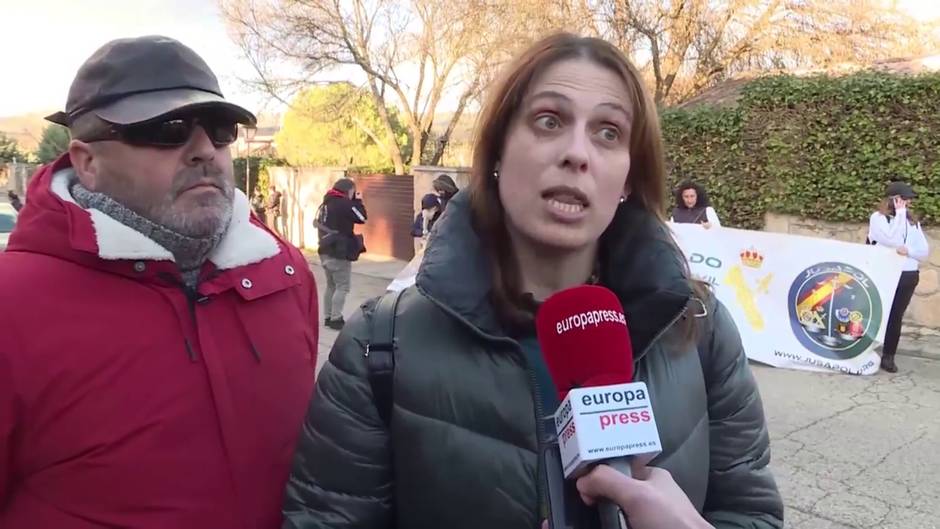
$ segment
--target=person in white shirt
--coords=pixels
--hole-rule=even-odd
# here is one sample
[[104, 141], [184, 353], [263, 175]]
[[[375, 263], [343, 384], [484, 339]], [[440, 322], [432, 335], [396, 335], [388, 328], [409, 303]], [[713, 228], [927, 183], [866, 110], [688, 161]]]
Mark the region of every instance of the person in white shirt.
[[669, 221], [677, 223], [690, 223], [699, 224], [708, 229], [722, 226], [715, 210], [710, 205], [707, 194], [703, 187], [698, 184], [690, 182], [684, 182], [677, 189], [675, 194], [676, 200], [676, 205]]
[[929, 252], [927, 239], [910, 207], [916, 194], [909, 184], [902, 182], [892, 182], [887, 188], [886, 193], [887, 197], [876, 212], [870, 216], [868, 243], [895, 249], [898, 254], [906, 257], [902, 274], [897, 288], [888, 320], [881, 362], [881, 368], [890, 373], [897, 372], [895, 357], [901, 331], [903, 316], [912, 298], [919, 280], [919, 264], [926, 260]]

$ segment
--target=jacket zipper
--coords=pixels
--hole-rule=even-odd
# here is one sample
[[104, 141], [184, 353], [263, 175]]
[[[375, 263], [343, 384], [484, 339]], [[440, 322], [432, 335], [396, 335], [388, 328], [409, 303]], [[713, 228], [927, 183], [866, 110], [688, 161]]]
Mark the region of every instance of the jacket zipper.
[[[205, 302], [208, 298], [204, 296], [199, 298], [197, 289], [190, 289], [186, 284], [167, 273], [163, 273], [158, 276], [171, 285], [177, 287], [183, 292], [186, 299], [190, 317], [195, 331], [198, 336], [198, 323], [195, 304]], [[180, 329], [183, 333], [185, 348], [190, 361], [195, 362], [197, 359], [197, 354], [184, 329]]]
[[[198, 322], [196, 312], [197, 292], [184, 285], [180, 285], [187, 299], [187, 304], [194, 329], [198, 336]], [[188, 337], [184, 337], [184, 339], [190, 360], [194, 362], [196, 361], [196, 354], [190, 342]]]
[[[532, 396], [534, 404], [537, 442], [536, 446], [537, 466], [536, 464], [538, 505], [537, 510], [538, 514], [537, 518], [543, 514], [543, 510], [546, 506], [548, 501], [544, 480], [544, 475], [545, 470], [542, 462], [545, 439], [544, 416], [544, 405], [541, 400], [540, 394], [537, 390], [537, 380], [534, 372], [523, 351], [519, 350], [517, 352], [526, 367], [526, 371], [528, 375], [530, 393]], [[537, 521], [537, 527], [541, 527], [541, 521]]]

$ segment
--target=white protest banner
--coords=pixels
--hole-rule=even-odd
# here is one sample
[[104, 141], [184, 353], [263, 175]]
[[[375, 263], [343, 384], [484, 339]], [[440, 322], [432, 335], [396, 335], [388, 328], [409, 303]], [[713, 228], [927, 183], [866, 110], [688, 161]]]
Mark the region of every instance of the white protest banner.
[[669, 223], [694, 276], [711, 284], [720, 300], [726, 305], [737, 325], [748, 357], [771, 366], [818, 371], [834, 371], [852, 374], [875, 374], [879, 368], [879, 358], [874, 348], [882, 343], [895, 291], [902, 271], [903, 259], [889, 248], [785, 234], [722, 228], [706, 229], [700, 225]]
[[[738, 327], [747, 356], [753, 360], [777, 367], [868, 375], [879, 371], [879, 358], [874, 349], [882, 343], [889, 313], [904, 260], [892, 250], [884, 247], [784, 234], [723, 228], [706, 229], [698, 225], [669, 223], [670, 227], [687, 258], [694, 276], [712, 285], [718, 297], [728, 308]], [[418, 254], [389, 285], [388, 290], [397, 291], [413, 285], [423, 254]]]
[[414, 258], [399, 272], [387, 288], [388, 291], [398, 292], [407, 288], [415, 284], [416, 277], [424, 254], [423, 250], [414, 256]]

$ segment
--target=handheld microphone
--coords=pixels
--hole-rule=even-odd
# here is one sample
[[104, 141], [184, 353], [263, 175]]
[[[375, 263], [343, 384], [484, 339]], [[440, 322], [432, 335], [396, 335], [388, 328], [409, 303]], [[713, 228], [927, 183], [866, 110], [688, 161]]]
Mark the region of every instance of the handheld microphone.
[[[642, 382], [631, 383], [633, 376], [633, 350], [622, 306], [615, 294], [606, 288], [595, 286], [580, 286], [556, 293], [542, 304], [536, 317], [537, 337], [550, 373], [558, 391], [561, 404], [555, 415], [555, 423], [565, 478], [578, 478], [597, 463], [602, 462], [631, 477], [630, 457], [639, 457], [647, 463], [662, 449], [646, 385]], [[618, 506], [607, 500], [599, 504], [602, 526], [606, 529], [627, 529], [627, 523]]]

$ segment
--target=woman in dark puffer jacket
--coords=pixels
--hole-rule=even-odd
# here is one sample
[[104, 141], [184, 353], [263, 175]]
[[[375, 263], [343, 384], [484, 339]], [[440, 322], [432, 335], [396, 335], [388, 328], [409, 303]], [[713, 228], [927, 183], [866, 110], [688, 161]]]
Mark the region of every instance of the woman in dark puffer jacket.
[[559, 290], [594, 282], [614, 291], [624, 305], [635, 355], [636, 377], [648, 384], [663, 446], [662, 453], [635, 479], [611, 480], [603, 466], [578, 482], [588, 500], [600, 495], [622, 499], [624, 490], [642, 491], [642, 501], [622, 501], [634, 529], [745, 528], [783, 528], [783, 505], [769, 469], [769, 441], [761, 401], [735, 326], [725, 308], [689, 279], [685, 260], [672, 241], [662, 216], [665, 187], [661, 138], [656, 111], [637, 71], [616, 48], [601, 40], [559, 34], [536, 43], [515, 61], [501, 80], [492, 86], [481, 118], [470, 186], [451, 201], [426, 252], [415, 286], [404, 291], [396, 309], [394, 395], [389, 427], [382, 421], [368, 378], [366, 346], [370, 339], [371, 304], [346, 325], [321, 373], [296, 455], [285, 504], [285, 528], [400, 528], [499, 529], [539, 527], [546, 515], [545, 479], [539, 456], [545, 433], [540, 418], [553, 412], [558, 400], [535, 337], [533, 318], [539, 302]]

